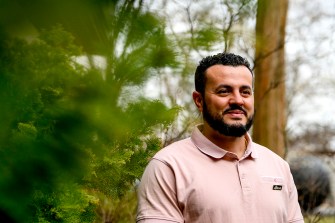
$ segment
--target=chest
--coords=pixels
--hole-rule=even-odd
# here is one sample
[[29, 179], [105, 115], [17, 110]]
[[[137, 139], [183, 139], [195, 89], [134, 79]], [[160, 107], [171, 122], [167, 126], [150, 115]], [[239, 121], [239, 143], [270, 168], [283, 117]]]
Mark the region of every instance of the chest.
[[229, 222], [252, 222], [251, 219], [261, 222], [258, 218], [265, 219], [274, 219], [275, 216], [285, 216], [288, 199], [288, 189], [287, 180], [284, 178], [285, 174], [281, 168], [268, 168], [266, 164], [259, 163], [252, 160], [236, 161], [231, 161], [219, 160], [215, 162], [201, 162], [196, 166], [191, 166], [185, 169], [186, 173], [181, 177], [176, 176], [176, 181], [178, 201], [181, 207], [184, 212], [184, 216], [188, 216], [192, 222], [202, 218], [207, 222], [218, 222], [216, 218], [235, 219]]

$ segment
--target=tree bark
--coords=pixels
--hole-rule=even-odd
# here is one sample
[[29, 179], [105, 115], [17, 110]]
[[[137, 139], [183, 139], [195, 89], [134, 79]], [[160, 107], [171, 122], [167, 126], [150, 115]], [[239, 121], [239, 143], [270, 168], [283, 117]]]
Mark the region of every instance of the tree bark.
[[288, 6], [288, 0], [258, 0], [258, 4], [256, 26], [256, 40], [255, 63], [255, 120], [253, 130], [253, 139], [254, 141], [267, 147], [282, 157], [285, 157], [286, 153], [285, 139], [286, 115], [285, 86], [285, 54], [284, 50], [285, 40], [285, 31]]

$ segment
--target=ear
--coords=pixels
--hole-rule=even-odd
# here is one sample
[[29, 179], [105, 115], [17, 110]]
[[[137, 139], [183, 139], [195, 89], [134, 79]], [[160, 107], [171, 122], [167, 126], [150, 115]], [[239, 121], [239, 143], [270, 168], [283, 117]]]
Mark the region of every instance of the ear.
[[203, 100], [202, 96], [198, 91], [194, 91], [192, 95], [193, 96], [193, 100], [199, 111], [200, 112], [204, 111], [203, 110]]

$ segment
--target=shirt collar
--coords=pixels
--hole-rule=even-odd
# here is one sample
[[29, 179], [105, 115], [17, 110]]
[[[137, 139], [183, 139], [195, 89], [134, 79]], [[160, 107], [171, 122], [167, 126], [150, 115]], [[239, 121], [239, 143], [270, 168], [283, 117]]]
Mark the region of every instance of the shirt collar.
[[[201, 129], [202, 125], [197, 125], [193, 131], [191, 137], [191, 139], [197, 148], [203, 153], [214, 158], [219, 159], [224, 157], [229, 152], [219, 147], [210, 141], [209, 139], [205, 137], [199, 129], [200, 127]], [[244, 157], [241, 159], [243, 159], [249, 156], [253, 158], [257, 158], [258, 156], [257, 152], [253, 148], [252, 144], [252, 140], [249, 134], [249, 133], [246, 134], [246, 138], [248, 141], [248, 143], [246, 151]]]

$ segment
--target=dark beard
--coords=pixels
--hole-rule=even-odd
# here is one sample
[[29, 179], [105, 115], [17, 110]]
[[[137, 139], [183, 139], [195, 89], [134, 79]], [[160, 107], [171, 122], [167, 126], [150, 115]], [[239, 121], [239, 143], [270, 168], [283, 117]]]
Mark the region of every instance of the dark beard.
[[[203, 102], [203, 118], [209, 125], [212, 128], [217, 131], [221, 134], [226, 136], [239, 137], [240, 137], [244, 135], [248, 132], [251, 127], [253, 123], [253, 116], [249, 117], [247, 121], [246, 125], [238, 124], [228, 124], [224, 122], [223, 116], [217, 115], [212, 115], [209, 111], [205, 102]], [[244, 111], [240, 106], [236, 105], [232, 105], [228, 110], [239, 109], [243, 111]]]

